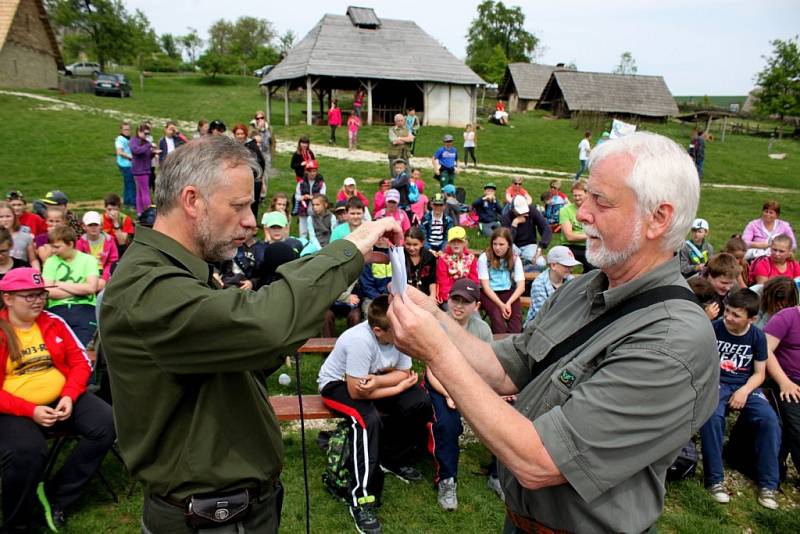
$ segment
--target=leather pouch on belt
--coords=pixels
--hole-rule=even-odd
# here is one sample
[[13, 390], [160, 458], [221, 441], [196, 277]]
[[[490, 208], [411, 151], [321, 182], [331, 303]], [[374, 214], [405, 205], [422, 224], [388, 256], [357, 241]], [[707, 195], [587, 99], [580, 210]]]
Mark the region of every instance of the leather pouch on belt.
[[198, 529], [218, 527], [243, 520], [247, 515], [250, 509], [250, 498], [247, 488], [226, 493], [198, 495], [191, 496], [185, 515], [187, 523], [192, 527]]

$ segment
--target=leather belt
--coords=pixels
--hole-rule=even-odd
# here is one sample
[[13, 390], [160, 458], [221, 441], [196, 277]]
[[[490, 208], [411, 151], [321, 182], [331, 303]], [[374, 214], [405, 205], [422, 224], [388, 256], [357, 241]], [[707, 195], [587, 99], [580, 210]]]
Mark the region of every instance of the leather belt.
[[531, 518], [517, 514], [508, 509], [507, 510], [507, 516], [515, 527], [527, 534], [573, 534], [568, 531], [560, 529], [553, 529], [542, 524]]

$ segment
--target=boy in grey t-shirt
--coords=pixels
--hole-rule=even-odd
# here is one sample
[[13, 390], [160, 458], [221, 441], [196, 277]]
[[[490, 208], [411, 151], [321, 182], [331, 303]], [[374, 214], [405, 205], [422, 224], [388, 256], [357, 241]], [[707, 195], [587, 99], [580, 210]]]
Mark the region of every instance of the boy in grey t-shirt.
[[393, 334], [387, 317], [388, 297], [382, 294], [370, 303], [367, 314], [369, 319], [343, 332], [319, 372], [318, 383], [323, 401], [328, 408], [351, 421], [353, 450], [367, 453], [353, 455], [350, 466], [351, 480], [351, 496], [350, 511], [359, 532], [381, 533], [381, 526], [375, 514], [375, 506], [380, 500], [383, 484], [383, 471], [390, 472], [406, 482], [422, 480], [420, 473], [411, 464], [417, 445], [426, 443], [427, 424], [431, 417], [430, 400], [425, 389], [417, 385], [418, 375], [411, 370], [412, 359], [395, 348]]

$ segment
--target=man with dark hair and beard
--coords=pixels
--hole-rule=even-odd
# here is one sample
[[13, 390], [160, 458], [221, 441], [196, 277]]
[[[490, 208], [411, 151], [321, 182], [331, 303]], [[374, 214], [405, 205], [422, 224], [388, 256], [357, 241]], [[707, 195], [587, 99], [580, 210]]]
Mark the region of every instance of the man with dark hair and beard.
[[[590, 175], [577, 217], [587, 238], [586, 259], [597, 268], [555, 291], [521, 333], [490, 344], [473, 337], [412, 287], [407, 287], [404, 298], [394, 298], [388, 314], [399, 350], [426, 363], [474, 430], [497, 457], [507, 513], [505, 533], [556, 532], [643, 532], [652, 530], [664, 504], [666, 472], [690, 437], [705, 423], [717, 405], [719, 385], [716, 341], [708, 319], [687, 287], [676, 255], [694, 218], [699, 199], [697, 171], [684, 150], [668, 138], [648, 133], [637, 133], [601, 144], [589, 156]], [[501, 395], [518, 395], [513, 407], [502, 400]]]
[[358, 278], [366, 255], [378, 239], [389, 234], [396, 243], [401, 239], [399, 226], [392, 218], [366, 224], [316, 254], [277, 269], [282, 278], [258, 291], [220, 290], [212, 277], [212, 263], [231, 259], [257, 223], [249, 206], [253, 200], [253, 175], [261, 172], [247, 147], [223, 136], [209, 136], [190, 142], [164, 159], [156, 190], [157, 216], [153, 229], [140, 228], [105, 292], [101, 316], [101, 334], [108, 361], [120, 450], [130, 473], [146, 485], [141, 531], [148, 533], [188, 533], [225, 526], [239, 532], [277, 533], [283, 492], [279, 477], [283, 461], [281, 433], [261, 377], [280, 367], [284, 356], [316, 332], [326, 309], [348, 285]]

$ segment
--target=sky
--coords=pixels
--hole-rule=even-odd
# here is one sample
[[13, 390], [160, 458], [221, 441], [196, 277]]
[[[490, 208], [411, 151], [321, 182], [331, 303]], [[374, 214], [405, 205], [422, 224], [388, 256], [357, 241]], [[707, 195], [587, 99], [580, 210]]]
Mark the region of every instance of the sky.
[[[609, 72], [617, 65], [623, 52], [630, 51], [636, 61], [639, 74], [663, 76], [673, 95], [744, 95], [753, 88], [755, 76], [766, 65], [763, 56], [771, 54], [770, 40], [791, 38], [800, 33], [800, 0], [559, 0], [555, 1], [521, 0], [503, 2], [508, 6], [519, 6], [526, 16], [525, 28], [539, 38], [541, 47], [535, 58], [539, 64], [574, 63], [582, 71]], [[300, 39], [327, 13], [344, 15], [349, 4], [374, 8], [378, 17], [413, 20], [460, 59], [466, 57], [467, 30], [477, 11], [478, 0], [435, 2], [428, 0], [290, 0], [236, 0], [225, 2], [213, 0], [123, 0], [129, 10], [140, 9], [145, 13], [157, 33], [185, 34], [191, 26], [205, 39], [209, 25], [222, 18], [231, 21], [243, 15], [268, 19], [279, 34], [291, 29]]]

